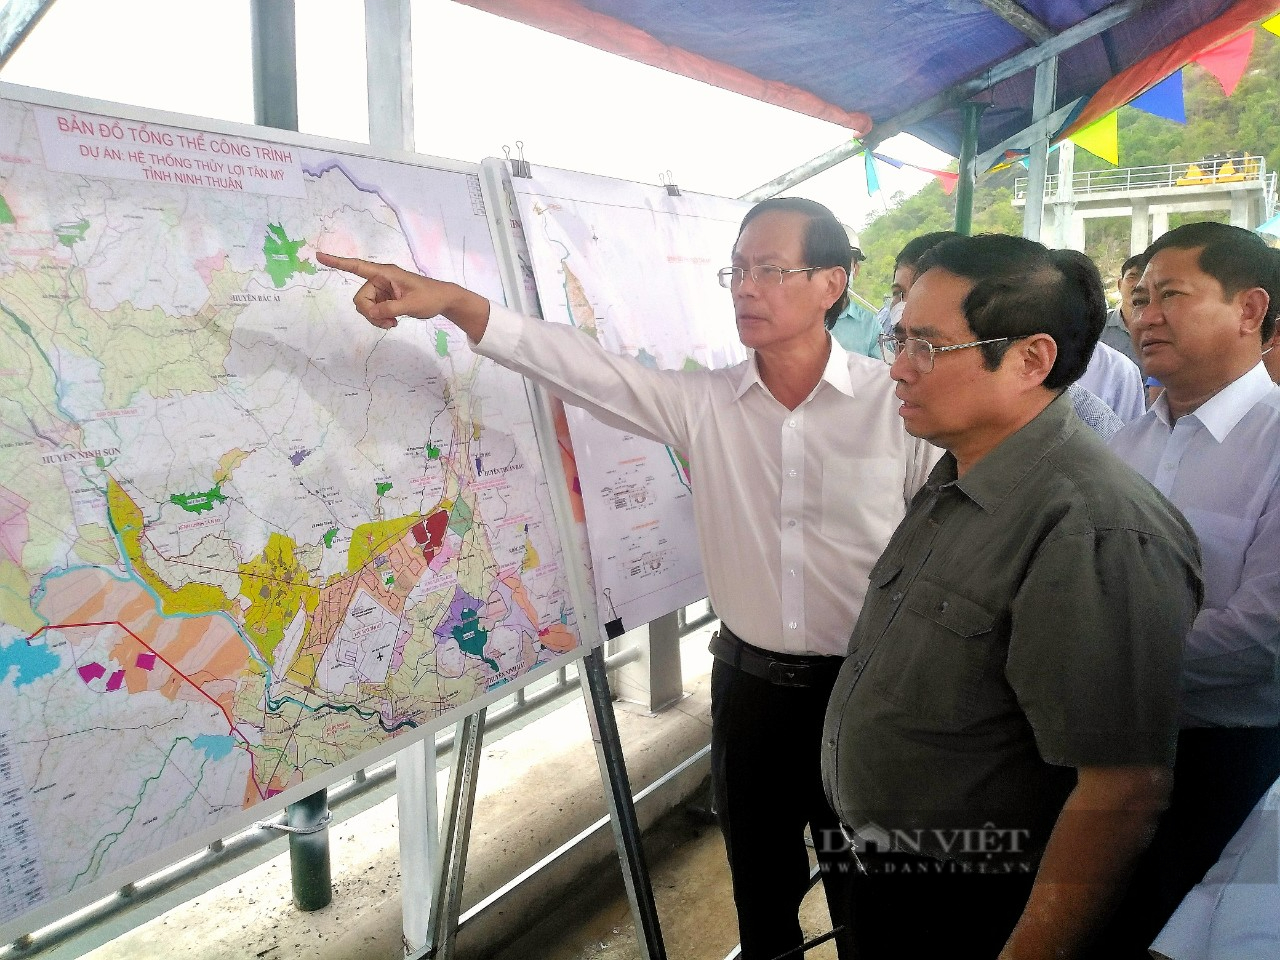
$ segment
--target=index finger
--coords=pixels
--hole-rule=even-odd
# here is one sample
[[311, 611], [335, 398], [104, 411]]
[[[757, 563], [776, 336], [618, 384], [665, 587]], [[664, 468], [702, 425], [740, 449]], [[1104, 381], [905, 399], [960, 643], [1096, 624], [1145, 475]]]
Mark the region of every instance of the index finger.
[[366, 280], [374, 279], [384, 275], [387, 265], [356, 258], [341, 257], [326, 253], [322, 251], [317, 251], [316, 256], [320, 263], [328, 267], [352, 274]]

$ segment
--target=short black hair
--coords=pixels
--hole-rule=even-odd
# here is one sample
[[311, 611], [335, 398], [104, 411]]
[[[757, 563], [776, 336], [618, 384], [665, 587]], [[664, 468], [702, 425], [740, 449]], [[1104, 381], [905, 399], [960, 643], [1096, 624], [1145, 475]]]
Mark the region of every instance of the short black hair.
[[[852, 277], [853, 248], [844, 229], [829, 208], [815, 201], [797, 197], [773, 197], [761, 201], [751, 208], [744, 217], [740, 226], [739, 237], [747, 225], [760, 214], [768, 212], [787, 212], [803, 214], [807, 219], [802, 254], [808, 266], [819, 268], [840, 267], [844, 269], [847, 277]], [[848, 307], [849, 299], [847, 287], [825, 314], [824, 323], [828, 330], [833, 328], [839, 316]]]
[[1260, 330], [1261, 343], [1266, 343], [1274, 333], [1277, 313], [1280, 309], [1278, 274], [1280, 270], [1276, 252], [1257, 234], [1243, 228], [1209, 221], [1186, 224], [1166, 233], [1149, 246], [1145, 252], [1148, 260], [1160, 251], [1169, 248], [1187, 250], [1200, 248], [1198, 263], [1200, 269], [1219, 283], [1228, 299], [1241, 291], [1259, 287], [1267, 293], [1269, 302]]
[[[1106, 321], [1107, 308], [1101, 277], [1095, 263], [1082, 253], [1070, 250], [1050, 250], [1033, 241], [1014, 236], [987, 234], [973, 237], [956, 237], [934, 247], [917, 265], [921, 274], [937, 267], [975, 283], [961, 304], [966, 319], [977, 339], [1018, 338], [1040, 333], [1051, 335], [1057, 345], [1057, 357], [1043, 384], [1048, 390], [1061, 391], [1080, 378], [1087, 366]], [[1007, 341], [980, 346], [986, 368], [996, 370], [1011, 344]]]
[[904, 246], [895, 259], [895, 268], [903, 266], [916, 267], [923, 256], [932, 249], [947, 240], [962, 236], [955, 231], [937, 231], [915, 237]]
[[1140, 271], [1144, 270], [1149, 260], [1149, 255], [1144, 251], [1133, 255], [1124, 261], [1119, 273], [1119, 277], [1122, 278], [1132, 269], [1136, 268]]

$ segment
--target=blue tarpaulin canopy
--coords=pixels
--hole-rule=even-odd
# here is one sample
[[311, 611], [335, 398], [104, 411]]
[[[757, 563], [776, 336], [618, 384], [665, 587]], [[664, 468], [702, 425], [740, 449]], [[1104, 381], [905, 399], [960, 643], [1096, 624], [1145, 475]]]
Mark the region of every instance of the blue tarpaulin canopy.
[[988, 105], [978, 127], [977, 149], [982, 152], [1031, 126], [1035, 65], [1058, 54], [1056, 105], [1115, 89], [1114, 96], [1129, 95], [1106, 106], [1108, 110], [1127, 101], [1197, 54], [1279, 10], [1278, 0], [837, 0], [461, 0], [469, 5], [628, 57], [841, 124], [873, 144], [904, 130], [955, 156], [962, 141], [962, 102], [975, 99]]

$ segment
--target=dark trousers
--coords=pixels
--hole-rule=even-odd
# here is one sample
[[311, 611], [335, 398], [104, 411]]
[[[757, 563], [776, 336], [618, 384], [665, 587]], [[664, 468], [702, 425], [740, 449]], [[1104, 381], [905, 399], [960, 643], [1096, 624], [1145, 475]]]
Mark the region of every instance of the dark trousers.
[[[1188, 728], [1179, 733], [1170, 806], [1164, 814], [1152, 842], [1138, 866], [1128, 892], [1098, 950], [1098, 957], [1148, 960], [1148, 947], [1191, 888], [1201, 881], [1262, 796], [1280, 775], [1280, 728]], [[1268, 879], [1273, 883], [1280, 879], [1274, 874]]]
[[820, 776], [821, 731], [835, 671], [831, 671], [831, 682], [804, 688], [778, 686], [716, 659], [712, 671], [712, 776], [716, 808], [725, 841], [738, 917], [743, 960], [769, 960], [804, 943], [797, 910], [809, 886], [809, 861], [802, 835], [807, 824], [814, 839], [833, 926], [846, 926], [846, 933], [836, 940], [841, 960], [853, 960], [849, 948], [851, 859], [839, 837], [839, 825], [826, 800]]
[[852, 889], [854, 943], [858, 960], [900, 960], [935, 957], [996, 959], [1024, 910], [1034, 879], [1034, 872], [981, 873], [982, 863], [961, 864], [912, 855], [886, 854], [861, 857], [866, 871], [855, 874]]

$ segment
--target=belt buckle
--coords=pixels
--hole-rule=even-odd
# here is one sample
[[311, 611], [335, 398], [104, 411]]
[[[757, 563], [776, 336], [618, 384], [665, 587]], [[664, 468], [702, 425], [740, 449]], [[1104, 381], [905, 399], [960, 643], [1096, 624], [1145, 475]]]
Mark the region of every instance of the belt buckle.
[[788, 664], [770, 660], [769, 667], [769, 681], [775, 685], [787, 687], [802, 687], [807, 685], [805, 675], [807, 668], [801, 664]]

